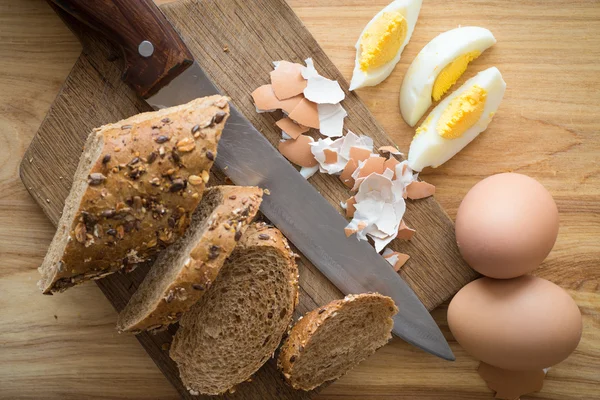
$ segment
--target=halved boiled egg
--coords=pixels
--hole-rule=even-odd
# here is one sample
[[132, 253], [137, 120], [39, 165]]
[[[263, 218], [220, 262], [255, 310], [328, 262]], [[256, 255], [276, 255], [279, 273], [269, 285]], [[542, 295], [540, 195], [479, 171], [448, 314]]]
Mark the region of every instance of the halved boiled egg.
[[356, 50], [355, 66], [349, 90], [354, 90], [361, 87], [377, 85], [388, 77], [400, 59], [402, 51], [411, 38], [421, 8], [422, 0], [395, 0], [379, 12], [366, 26], [362, 32], [355, 46]]
[[501, 73], [495, 66], [479, 73], [472, 78], [466, 81], [463, 85], [437, 105], [418, 129], [411, 143], [408, 156], [408, 165], [415, 171], [420, 171], [427, 166], [436, 167], [450, 159], [487, 128], [497, 110], [505, 92], [506, 84], [502, 78]]
[[488, 29], [470, 26], [456, 28], [440, 34], [428, 43], [419, 53], [409, 67], [403, 81], [400, 94], [400, 107], [403, 118], [410, 126], [414, 126], [424, 114], [434, 101], [439, 101], [442, 97], [456, 82], [466, 70], [468, 64], [497, 41]]

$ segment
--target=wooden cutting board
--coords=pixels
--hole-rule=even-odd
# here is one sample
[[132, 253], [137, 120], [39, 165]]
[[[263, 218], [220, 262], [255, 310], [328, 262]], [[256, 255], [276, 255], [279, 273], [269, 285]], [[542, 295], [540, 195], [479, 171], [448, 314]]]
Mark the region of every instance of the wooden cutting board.
[[[347, 91], [347, 83], [284, 0], [226, 1], [211, 0], [201, 1], [182, 0], [161, 7], [166, 16], [180, 33], [198, 61], [225, 94], [229, 95], [234, 103], [274, 145], [279, 141], [280, 133], [274, 124], [281, 114], [257, 114], [249, 93], [258, 86], [268, 82], [273, 60], [283, 59], [298, 62], [312, 56], [318, 70], [325, 76], [339, 81], [348, 94], [343, 104], [350, 114], [344, 128], [373, 137], [376, 147], [392, 143], [358, 97]], [[57, 223], [75, 171], [85, 138], [93, 128], [150, 109], [120, 80], [122, 62], [119, 52], [94, 33], [68, 18], [67, 23], [81, 39], [84, 49], [24, 157], [20, 171], [24, 184], [52, 221]], [[460, 258], [455, 243], [452, 222], [434, 199], [430, 198], [409, 203], [405, 219], [408, 225], [417, 229], [417, 234], [411, 242], [394, 241], [391, 247], [412, 255], [401, 274], [429, 309], [433, 309], [477, 275]], [[257, 373], [252, 382], [240, 385], [235, 393], [226, 395], [225, 398], [246, 399], [310, 398], [313, 394], [293, 391], [284, 384], [271, 361]], [[303, 257], [299, 260], [301, 292], [296, 316], [342, 295], [310, 262]], [[176, 366], [168, 356], [168, 345], [176, 329], [174, 325], [170, 330], [156, 335], [142, 334], [137, 337], [158, 366], [184, 397], [189, 397], [179, 379]], [[145, 275], [147, 268], [139, 268], [131, 274], [116, 274], [97, 282], [104, 293], [118, 311], [122, 309]], [[317, 173], [310, 181], [340, 212], [339, 202], [351, 196], [337, 177]], [[212, 182], [224, 182], [224, 176], [214, 172]]]

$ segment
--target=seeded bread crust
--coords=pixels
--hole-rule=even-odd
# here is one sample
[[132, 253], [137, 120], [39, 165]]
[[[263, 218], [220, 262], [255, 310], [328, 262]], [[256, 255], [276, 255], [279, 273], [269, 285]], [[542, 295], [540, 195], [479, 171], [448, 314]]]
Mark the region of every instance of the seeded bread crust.
[[[385, 322], [387, 326], [383, 327], [384, 335], [378, 337], [371, 354], [379, 347], [383, 346], [391, 337], [391, 330], [393, 326], [392, 316], [397, 313], [398, 309], [391, 298], [377, 293], [367, 293], [355, 295], [348, 295], [343, 299], [335, 300], [324, 306], [311, 311], [306, 314], [292, 327], [286, 340], [280, 350], [277, 363], [286, 380], [294, 389], [305, 390], [311, 390], [323, 384], [326, 380], [309, 383], [302, 382], [294, 368], [314, 343], [316, 333], [324, 326], [332, 321], [350, 304], [375, 303], [378, 310], [387, 317]], [[351, 331], [336, 332], [340, 338], [349, 336], [356, 343], [365, 336], [365, 332], [361, 329], [372, 329], [372, 326]], [[339, 374], [327, 380], [337, 379], [357, 364], [351, 364], [343, 367]], [[318, 354], [313, 354], [310, 356], [321, 359], [334, 358], [326, 351]]]
[[[249, 379], [273, 354], [290, 324], [293, 312], [298, 300], [298, 273], [295, 257], [283, 235], [275, 228], [267, 226], [262, 222], [250, 226], [223, 267], [215, 282], [204, 296], [181, 318], [179, 328], [171, 345], [170, 356], [177, 363], [182, 381], [192, 395], [204, 394], [215, 395], [234, 390], [235, 386]], [[249, 285], [256, 289], [255, 282], [265, 282], [265, 279], [273, 284], [260, 286], [260, 293], [244, 287]], [[282, 280], [275, 280], [276, 275]]]
[[221, 133], [229, 114], [228, 98], [217, 95], [194, 100], [186, 104], [153, 112], [143, 113], [124, 120], [95, 129], [88, 138], [55, 237], [39, 270], [43, 278], [37, 283], [45, 294], [61, 291], [87, 280], [98, 279], [121, 269], [131, 270], [139, 263], [151, 260], [161, 250], [181, 236], [189, 224], [191, 215], [201, 198], [216, 152]]
[[[192, 217], [192, 224], [184, 236], [170, 248], [160, 254], [148, 275], [131, 298], [124, 310], [120, 313], [117, 328], [120, 332], [127, 331], [138, 334], [143, 330], [160, 330], [179, 320], [182, 314], [192, 307], [208, 289], [217, 276], [225, 260], [229, 256], [255, 216], [262, 201], [263, 190], [257, 187], [215, 186], [206, 190], [203, 199]], [[176, 252], [189, 251], [188, 255], [172, 254], [172, 249]], [[165, 281], [165, 276], [171, 279]]]

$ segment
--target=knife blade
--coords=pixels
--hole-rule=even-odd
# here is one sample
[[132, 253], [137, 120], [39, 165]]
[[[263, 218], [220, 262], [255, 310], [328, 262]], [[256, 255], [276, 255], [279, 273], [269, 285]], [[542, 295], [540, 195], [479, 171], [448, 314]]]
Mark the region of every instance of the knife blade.
[[[251, 185], [269, 189], [270, 194], [264, 197], [261, 210], [316, 267], [344, 294], [376, 292], [392, 297], [400, 310], [394, 318], [393, 333], [415, 346], [447, 360], [454, 360], [454, 356], [442, 333], [429, 313], [412, 290], [369, 243], [345, 235], [344, 231], [347, 221], [329, 204], [240, 112], [232, 104], [231, 114], [218, 146], [218, 155], [214, 163], [237, 185]], [[193, 57], [181, 39], [151, 0], [130, 1], [126, 0], [51, 0], [62, 10], [104, 34], [123, 49], [126, 60], [124, 80], [155, 109], [178, 105], [199, 97], [220, 93]]]

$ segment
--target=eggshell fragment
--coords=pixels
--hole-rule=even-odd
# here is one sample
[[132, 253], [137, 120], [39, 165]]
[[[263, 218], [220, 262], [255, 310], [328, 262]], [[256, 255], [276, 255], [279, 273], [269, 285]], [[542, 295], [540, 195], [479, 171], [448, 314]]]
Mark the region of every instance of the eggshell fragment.
[[313, 167], [318, 165], [318, 164], [311, 151], [309, 143], [313, 142], [312, 137], [301, 135], [295, 140], [287, 140], [279, 143], [278, 148], [282, 155], [288, 159], [291, 162], [302, 167]]
[[343, 107], [339, 104], [318, 104], [317, 108], [319, 119], [319, 130], [321, 134], [330, 137], [339, 137], [343, 135], [343, 127], [344, 119], [347, 115], [347, 113]]
[[359, 147], [351, 147], [349, 153], [350, 159], [351, 159], [357, 162], [359, 161], [363, 161], [369, 158], [370, 158], [371, 154], [372, 154], [371, 150], [365, 148]]
[[395, 173], [396, 164], [397, 165], [400, 163], [396, 158], [392, 157], [391, 157], [385, 161], [384, 164], [384, 169], [388, 169], [394, 172], [394, 177], [391, 179], [395, 179], [396, 174]]
[[382, 254], [385, 259], [391, 264], [396, 272], [400, 270], [410, 258], [410, 256], [406, 254], [394, 251], [388, 248], [386, 248]]
[[301, 94], [307, 86], [307, 80], [303, 77], [301, 72], [304, 67], [300, 64], [293, 63], [286, 61], [279, 61], [276, 65], [276, 67], [270, 74], [274, 93], [279, 100], [284, 100], [292, 97]]
[[425, 198], [431, 196], [435, 194], [435, 186], [423, 181], [414, 181], [406, 187], [406, 194], [409, 199], [415, 200]]
[[337, 162], [338, 158], [338, 154], [332, 150], [328, 149], [324, 149], [323, 151], [325, 156], [325, 163], [328, 164], [333, 164]]
[[514, 400], [526, 394], [540, 391], [543, 387], [543, 382], [547, 373], [542, 369], [538, 369], [529, 371], [511, 371], [495, 367], [491, 365], [481, 362], [478, 369], [478, 373], [486, 382], [488, 387], [496, 393], [494, 397], [498, 399], [510, 400]]
[[280, 101], [279, 108], [289, 115], [304, 98], [302, 94]]
[[358, 166], [358, 164], [354, 159], [350, 159], [344, 168], [340, 176], [340, 180], [344, 183], [344, 185], [350, 188], [354, 186], [354, 180], [352, 177], [353, 172], [355, 171]]
[[411, 240], [415, 234], [416, 230], [410, 228], [403, 222], [405, 221], [401, 221], [400, 226], [398, 230], [398, 233], [397, 238], [404, 240]]
[[309, 179], [311, 177], [319, 170], [319, 166], [317, 164], [316, 166], [310, 167], [302, 167], [299, 172], [305, 179]]
[[310, 101], [304, 98], [302, 98], [288, 115], [291, 119], [302, 125], [317, 129], [319, 129], [319, 117], [318, 113], [317, 104]]
[[346, 217], [351, 218], [353, 217], [356, 209], [355, 208], [356, 201], [354, 196], [351, 196], [346, 202]]
[[314, 66], [313, 60], [309, 58], [305, 60], [306, 66], [302, 68], [302, 77], [307, 80], [307, 85], [304, 91], [304, 96], [308, 99], [319, 104], [336, 104], [344, 100], [345, 95], [338, 82], [333, 80], [328, 79], [320, 75]]
[[403, 155], [400, 151], [393, 146], [382, 146], [380, 147], [379, 147], [378, 151], [382, 153], [390, 153], [394, 155]]
[[309, 128], [295, 123], [295, 122], [288, 117], [286, 117], [276, 122], [276, 124], [279, 128], [293, 139], [295, 139], [301, 135], [309, 130]]
[[366, 177], [373, 173], [379, 174], [383, 174], [385, 170], [384, 166], [385, 160], [383, 157], [375, 156], [377, 157], [370, 157], [366, 159], [364, 164], [360, 170], [358, 177]]
[[271, 85], [262, 85], [253, 91], [251, 95], [253, 99], [258, 112], [268, 112], [273, 111], [281, 107], [281, 103], [274, 93]]
[[346, 227], [345, 226], [344, 231], [346, 236], [348, 237], [357, 232], [357, 231], [358, 230]]

